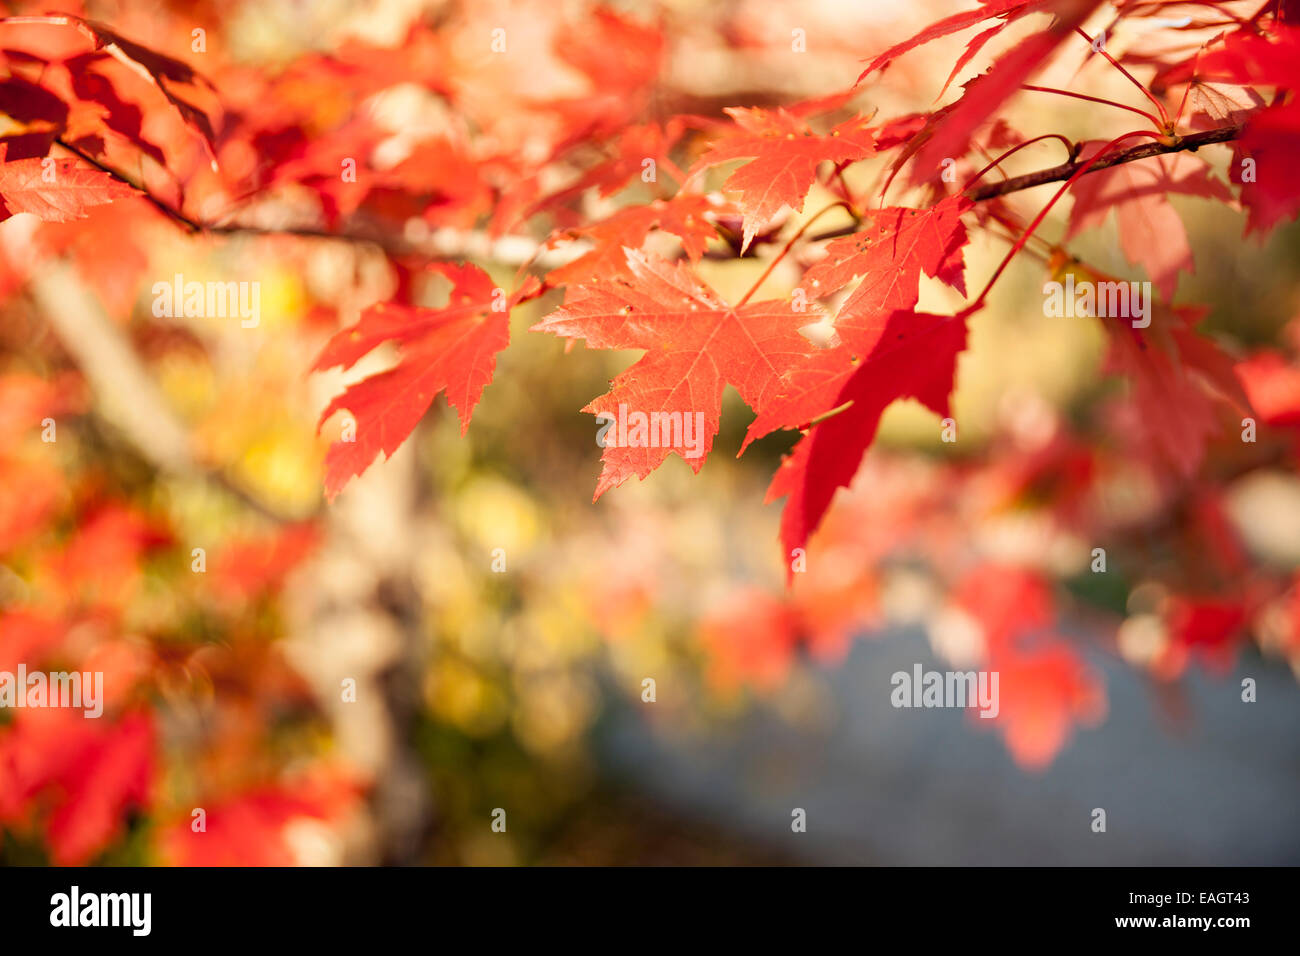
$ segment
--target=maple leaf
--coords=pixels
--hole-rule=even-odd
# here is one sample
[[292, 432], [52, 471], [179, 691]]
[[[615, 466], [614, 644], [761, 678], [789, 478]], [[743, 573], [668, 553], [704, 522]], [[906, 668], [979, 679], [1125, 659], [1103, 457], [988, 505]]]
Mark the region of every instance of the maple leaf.
[[98, 169], [81, 165], [72, 159], [30, 158], [6, 162], [8, 143], [0, 143], [0, 222], [18, 213], [30, 213], [46, 221], [67, 222], [86, 217], [87, 208], [138, 194], [136, 190]]
[[1261, 350], [1236, 366], [1236, 373], [1249, 398], [1251, 406], [1256, 409], [1262, 421], [1273, 426], [1293, 428], [1300, 427], [1300, 370], [1279, 353], [1269, 350]]
[[826, 257], [806, 271], [799, 286], [811, 297], [824, 297], [837, 291], [859, 276], [865, 277], [840, 309], [842, 317], [869, 311], [889, 311], [909, 308], [916, 304], [921, 272], [945, 282], [965, 295], [963, 249], [969, 238], [960, 218], [974, 203], [958, 194], [924, 210], [894, 206], [865, 213], [863, 226], [853, 234], [835, 239], [826, 248]]
[[70, 72], [73, 92], [84, 102], [95, 104], [104, 111], [104, 124], [110, 129], [122, 136], [161, 166], [166, 166], [166, 159], [161, 149], [143, 137], [144, 113], [139, 107], [121, 98], [109, 78], [96, 71], [95, 67], [102, 59], [99, 55], [91, 53], [69, 59], [65, 63]]
[[110, 724], [84, 719], [81, 714], [62, 708], [26, 710], [0, 733], [0, 823], [26, 822], [24, 808], [48, 797], [50, 809], [45, 828], [53, 861], [58, 865], [83, 865], [121, 834], [126, 808], [148, 806], [154, 771], [154, 719], [147, 713], [133, 712]]
[[[1194, 272], [1193, 254], [1182, 219], [1166, 197], [1172, 193], [1231, 202], [1231, 193], [1222, 182], [1210, 176], [1210, 167], [1201, 158], [1181, 153], [1117, 165], [1082, 177], [1070, 187], [1074, 199], [1066, 239], [1101, 225], [1112, 210], [1115, 214], [1121, 247], [1129, 263], [1142, 266], [1167, 302], [1175, 295], [1179, 272]], [[1080, 152], [1080, 160], [1091, 159], [1105, 143], [1091, 142]]]
[[169, 542], [168, 532], [142, 511], [116, 503], [110, 503], [93, 509], [82, 516], [80, 525], [58, 553], [50, 556], [45, 573], [51, 582], [57, 582], [62, 593], [79, 599], [89, 605], [106, 609], [124, 607], [142, 584], [144, 559], [149, 552]]
[[318, 544], [319, 532], [311, 523], [286, 526], [265, 537], [240, 537], [227, 541], [214, 557], [212, 570], [213, 590], [223, 601], [232, 602], [250, 599], [278, 588], [285, 577], [307, 557]]
[[1012, 646], [1013, 640], [1025, 633], [1047, 628], [1053, 623], [1056, 613], [1054, 597], [1047, 577], [1037, 570], [1019, 565], [985, 562], [966, 573], [953, 589], [952, 600], [957, 607], [979, 624], [986, 650], [997, 652]]
[[1156, 309], [1149, 328], [1138, 329], [1114, 322], [1103, 323], [1111, 341], [1106, 362], [1108, 371], [1125, 375], [1131, 387], [1129, 426], [1141, 451], [1169, 465], [1182, 475], [1193, 475], [1203, 459], [1207, 440], [1221, 429], [1215, 406], [1224, 400], [1247, 414], [1251, 404], [1236, 375], [1234, 361], [1211, 340], [1195, 331], [1194, 326], [1205, 314], [1205, 308]]
[[999, 675], [999, 713], [989, 721], [998, 729], [1017, 764], [1028, 770], [1043, 770], [1065, 744], [1075, 723], [1094, 724], [1104, 716], [1106, 705], [1105, 688], [1076, 651], [1063, 641], [1053, 639], [1025, 648], [1013, 647], [991, 656], [986, 667]]
[[1168, 637], [1160, 653], [1150, 664], [1158, 676], [1169, 679], [1179, 676], [1194, 657], [1215, 673], [1226, 674], [1231, 668], [1240, 644], [1245, 638], [1250, 616], [1249, 603], [1239, 598], [1184, 594], [1171, 594], [1162, 602], [1161, 615]]
[[[922, 45], [968, 28], [989, 19], [1027, 12], [1031, 9], [1045, 6], [1047, 1], [1027, 2], [1023, 0], [988, 0], [979, 7], [948, 16], [930, 25], [907, 39], [896, 44], [875, 57], [857, 79], [856, 83], [861, 83], [867, 76], [890, 63], [893, 59]], [[954, 75], [965, 60], [972, 55], [968, 48], [968, 53], [953, 71]], [[1001, 30], [1009, 20], [991, 29], [988, 33]]]
[[328, 825], [338, 824], [356, 805], [359, 789], [356, 782], [331, 767], [317, 768], [296, 779], [271, 783], [211, 802], [206, 818], [206, 832], [195, 833], [188, 817], [170, 824], [159, 838], [164, 857], [171, 866], [289, 866], [301, 862], [287, 829], [295, 820], [313, 820]]
[[720, 693], [733, 693], [746, 683], [761, 691], [774, 691], [785, 681], [794, 662], [798, 639], [792, 613], [786, 603], [761, 589], [751, 587], [738, 590], [703, 614], [696, 630], [696, 639], [704, 650], [708, 660], [706, 675], [709, 684]]
[[[538, 212], [556, 209], [564, 203], [577, 197], [590, 188], [597, 188], [600, 196], [608, 197], [622, 189], [635, 177], [644, 176], [648, 168], [647, 159], [657, 165], [666, 163], [673, 168], [667, 155], [683, 134], [686, 125], [681, 117], [674, 117], [661, 126], [656, 123], [634, 125], [622, 130], [614, 141], [606, 146], [610, 155], [582, 173], [576, 181], [535, 201], [521, 218], [525, 220]], [[514, 189], [523, 189], [533, 184], [520, 183]]]
[[[1240, 139], [1238, 152], [1232, 167], [1232, 179], [1241, 185], [1241, 201], [1248, 211], [1246, 234], [1256, 232], [1263, 236], [1282, 222], [1300, 215], [1300, 181], [1294, 174], [1294, 158], [1300, 150], [1300, 99], [1288, 104], [1264, 110], [1249, 121]], [[1253, 182], [1244, 176], [1245, 159], [1252, 160]]]
[[[129, 806], [148, 807], [155, 769], [155, 734], [152, 715], [139, 712], [127, 715], [105, 731], [92, 734], [85, 747], [69, 765], [58, 785], [62, 800], [49, 818], [48, 835], [54, 862], [58, 865], [85, 863], [123, 830], [124, 812]], [[66, 747], [69, 737], [61, 733], [58, 738], [61, 745]]]
[[331, 501], [351, 478], [361, 474], [382, 451], [387, 459], [403, 443], [439, 393], [446, 391], [448, 403], [458, 411], [463, 435], [484, 387], [492, 381], [496, 356], [509, 341], [509, 309], [538, 288], [538, 280], [531, 278], [509, 298], [484, 271], [470, 264], [432, 263], [427, 270], [452, 282], [450, 298], [443, 308], [429, 308], [398, 303], [381, 303], [365, 309], [356, 324], [337, 333], [325, 346], [312, 369], [347, 368], [386, 341], [399, 343], [402, 358], [394, 368], [365, 378], [335, 397], [321, 414], [320, 425], [339, 410], [348, 409], [356, 423], [355, 441], [334, 441], [326, 456], [325, 494]]
[[[731, 384], [751, 407], [760, 410], [775, 393], [782, 373], [807, 352], [808, 344], [796, 329], [810, 320], [806, 314], [795, 313], [789, 300], [774, 300], [731, 306], [702, 283], [686, 263], [670, 263], [659, 257], [627, 249], [627, 276], [597, 277], [570, 288], [564, 304], [533, 329], [585, 340], [590, 349], [647, 349], [643, 357], [613, 380], [611, 390], [585, 407], [582, 411], [619, 420], [620, 410], [680, 417], [677, 439], [662, 443], [663, 429], [649, 433], [655, 445], [607, 444], [602, 457], [604, 465], [594, 497], [634, 476], [644, 478], [671, 454], [679, 454], [698, 473], [718, 431], [724, 385]], [[687, 447], [684, 428], [702, 422]]]
[[[787, 549], [801, 547], [823, 516], [837, 488], [848, 486], [886, 408], [895, 398], [916, 397], [945, 416], [955, 357], [965, 346], [965, 318], [914, 314], [922, 273], [941, 280], [965, 294], [962, 250], [969, 238], [960, 217], [972, 204], [957, 194], [925, 210], [889, 208], [869, 213], [863, 231], [830, 242], [825, 259], [808, 270], [799, 286], [811, 296], [834, 293], [859, 275], [865, 276], [841, 307], [834, 323], [838, 346], [810, 353], [783, 376], [779, 394], [760, 411], [748, 430], [741, 452], [756, 439], [778, 428], [801, 428], [851, 401], [851, 407], [816, 425], [786, 459], [768, 491], [768, 502], [789, 494], [782, 524], [782, 539]], [[808, 467], [826, 470], [808, 475]]]
[[626, 96], [652, 84], [658, 75], [665, 45], [664, 38], [658, 27], [626, 19], [610, 9], [596, 8], [582, 31], [561, 31], [555, 42], [556, 51], [571, 65], [589, 78], [594, 89], [604, 94]]
[[708, 240], [718, 235], [713, 217], [730, 213], [730, 204], [717, 203], [702, 195], [680, 194], [669, 200], [658, 200], [647, 205], [627, 207], [600, 222], [553, 237], [549, 244], [554, 246], [560, 238], [583, 238], [593, 242], [593, 248], [575, 260], [548, 273], [547, 282], [553, 285], [568, 285], [594, 276], [608, 276], [625, 271], [626, 265], [625, 247], [639, 250], [652, 230], [657, 229], [674, 234], [682, 240], [682, 247], [692, 262], [697, 262], [703, 254]]
[[934, 114], [926, 129], [919, 133], [899, 160], [896, 168], [915, 155], [911, 176], [916, 183], [924, 180], [941, 167], [941, 160], [965, 155], [973, 133], [1026, 81], [1044, 65], [1060, 44], [1073, 34], [1075, 28], [1082, 25], [1102, 0], [1057, 0], [1038, 6], [1034, 9], [1057, 14], [1049, 28], [1025, 38], [1000, 56], [987, 71], [966, 84], [961, 98]]
[[93, 42], [96, 50], [111, 56], [154, 85], [189, 127], [199, 134], [213, 169], [217, 168], [214, 142], [216, 133], [206, 112], [178, 95], [173, 86], [181, 85], [215, 91], [215, 87], [207, 78], [184, 62], [149, 49], [124, 37], [103, 23], [71, 15], [64, 15], [56, 17], [35, 18], [72, 25]]
[[957, 356], [966, 347], [966, 315], [936, 315], [900, 310], [884, 315], [874, 313], [864, 319], [854, 334], [854, 345], [825, 351], [819, 360], [789, 374], [789, 390], [766, 416], [762, 412], [755, 422], [760, 431], [781, 422], [808, 422], [811, 409], [825, 409], [824, 397], [834, 385], [843, 382], [829, 405], [842, 410], [813, 425], [782, 463], [768, 489], [766, 502], [788, 497], [781, 520], [781, 538], [786, 555], [805, 545], [808, 537], [819, 524], [838, 488], [848, 487], [876, 433], [881, 415], [894, 400], [912, 397], [942, 417], [948, 417]]
[[874, 136], [862, 117], [848, 120], [825, 134], [817, 134], [800, 115], [788, 109], [729, 108], [725, 111], [733, 118], [735, 128], [719, 137], [691, 169], [690, 176], [705, 168], [738, 159], [752, 159], [732, 173], [722, 188], [741, 193], [740, 206], [744, 216], [742, 253], [747, 248], [761, 227], [787, 207], [796, 212], [800, 211], [821, 162], [844, 163], [867, 158], [875, 152]]
[[[1218, 79], [1241, 85], [1273, 85], [1281, 92], [1290, 90], [1289, 98], [1281, 95], [1272, 105], [1249, 115], [1238, 145], [1238, 153], [1232, 167], [1232, 179], [1241, 185], [1241, 199], [1249, 213], [1246, 232], [1268, 233], [1281, 221], [1300, 215], [1300, 182], [1294, 174], [1294, 157], [1300, 146], [1300, 103], [1293, 91], [1300, 86], [1300, 29], [1276, 24], [1272, 32], [1262, 35], [1243, 29], [1226, 36], [1223, 45], [1168, 72], [1166, 79], [1175, 81], [1192, 73], [1197, 80]], [[1252, 160], [1250, 176], [1244, 173], [1245, 159]]]

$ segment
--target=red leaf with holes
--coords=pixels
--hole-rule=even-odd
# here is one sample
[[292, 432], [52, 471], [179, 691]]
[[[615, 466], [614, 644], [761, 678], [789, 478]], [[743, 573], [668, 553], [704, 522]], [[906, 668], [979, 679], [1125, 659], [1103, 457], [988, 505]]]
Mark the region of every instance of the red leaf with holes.
[[783, 376], [780, 393], [754, 418], [743, 445], [779, 428], [801, 428], [851, 401], [851, 406], [814, 426], [786, 460], [769, 488], [768, 501], [789, 495], [782, 523], [782, 540], [787, 550], [802, 546], [821, 520], [837, 488], [848, 486], [887, 406], [897, 398], [914, 397], [945, 416], [956, 356], [965, 346], [965, 317], [914, 314], [922, 274], [937, 278], [964, 293], [963, 249], [969, 238], [960, 216], [971, 206], [965, 197], [953, 196], [925, 210], [893, 208], [872, 212], [864, 231], [829, 243], [826, 258], [806, 272], [801, 288], [809, 297], [836, 292], [860, 275], [864, 278], [844, 302], [835, 321], [838, 346], [809, 354]]
[[902, 310], [883, 315], [872, 314], [855, 332], [853, 345], [831, 350], [789, 376], [790, 389], [766, 415], [761, 413], [755, 423], [764, 422], [763, 428], [781, 418], [792, 427], [809, 422], [808, 411], [828, 404], [822, 399], [838, 381], [844, 382], [829, 404], [831, 409], [844, 408], [812, 427], [782, 463], [768, 490], [767, 501], [788, 497], [782, 517], [781, 538], [786, 554], [804, 545], [825, 514], [837, 489], [848, 487], [876, 433], [881, 415], [894, 400], [913, 397], [940, 416], [948, 416], [957, 356], [966, 346], [966, 316], [933, 315]]

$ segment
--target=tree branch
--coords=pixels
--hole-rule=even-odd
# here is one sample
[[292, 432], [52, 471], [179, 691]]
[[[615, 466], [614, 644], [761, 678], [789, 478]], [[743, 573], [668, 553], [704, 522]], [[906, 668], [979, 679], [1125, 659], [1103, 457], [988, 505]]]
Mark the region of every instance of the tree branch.
[[[1088, 175], [1107, 168], [1155, 156], [1183, 151], [1195, 151], [1205, 145], [1233, 141], [1241, 135], [1242, 127], [1238, 125], [1210, 130], [1178, 138], [1171, 144], [1156, 142], [1141, 144], [1097, 161], [1084, 175]], [[1068, 180], [1087, 164], [1087, 160], [1077, 160], [1056, 166], [967, 190], [966, 194], [975, 201], [982, 201], [1048, 183]]]
[[420, 254], [433, 258], [483, 258], [518, 267], [531, 261], [553, 269], [566, 264], [590, 249], [586, 243], [569, 248], [551, 250], [532, 237], [513, 235], [492, 237], [482, 230], [465, 230], [443, 229], [429, 231], [427, 235], [414, 237], [389, 229], [366, 232], [336, 232], [314, 226], [276, 225], [230, 222], [211, 222], [195, 219], [154, 195], [150, 191], [121, 172], [106, 165], [77, 147], [57, 138], [56, 143], [65, 150], [116, 180], [137, 190], [141, 197], [190, 235], [212, 235], [266, 237], [284, 236], [378, 246], [390, 255]]
[[[112, 177], [139, 190], [145, 199], [191, 234], [288, 236], [378, 245], [390, 254], [418, 253], [431, 256], [491, 258], [514, 266], [529, 262], [554, 268], [576, 258], [583, 250], [573, 249], [548, 250], [527, 236], [505, 236], [494, 240], [480, 232], [435, 231], [421, 240], [389, 233], [364, 234], [329, 231], [314, 227], [281, 227], [234, 223], [207, 223], [190, 217], [157, 198], [136, 183], [63, 140], [55, 140], [60, 146]], [[1138, 160], [1171, 153], [1197, 150], [1202, 146], [1232, 141], [1240, 137], [1242, 125], [1233, 125], [1175, 138], [1171, 143], [1152, 142], [1139, 145], [1094, 162], [1084, 175]], [[965, 190], [976, 203], [1048, 183], [1068, 180], [1087, 164], [1087, 160], [1078, 160]], [[815, 242], [851, 234], [860, 229], [857, 223], [809, 237]]]

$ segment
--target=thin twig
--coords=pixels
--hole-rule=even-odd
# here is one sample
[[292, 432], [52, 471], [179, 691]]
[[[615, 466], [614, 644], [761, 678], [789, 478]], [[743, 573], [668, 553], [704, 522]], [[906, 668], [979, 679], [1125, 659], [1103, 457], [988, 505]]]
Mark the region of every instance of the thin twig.
[[[1086, 174], [1091, 174], [1107, 168], [1156, 156], [1184, 151], [1195, 151], [1205, 145], [1228, 142], [1239, 138], [1242, 126], [1230, 126], [1206, 131], [1177, 138], [1168, 143], [1158, 142], [1142, 144], [1101, 159], [1091, 165]], [[1083, 160], [1064, 163], [1058, 166], [1022, 175], [1003, 181], [986, 184], [966, 192], [971, 199], [978, 202], [1052, 182], [1067, 180], [1090, 162]]]

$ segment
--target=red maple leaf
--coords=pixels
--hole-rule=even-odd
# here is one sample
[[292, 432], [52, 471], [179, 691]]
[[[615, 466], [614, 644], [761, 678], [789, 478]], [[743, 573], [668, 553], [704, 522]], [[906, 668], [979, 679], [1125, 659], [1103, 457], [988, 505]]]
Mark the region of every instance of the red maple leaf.
[[[873, 72], [889, 64], [894, 58], [932, 41], [961, 31], [984, 21], [997, 17], [1006, 17], [1003, 23], [986, 32], [1000, 31], [1006, 24], [1024, 13], [1046, 5], [1047, 0], [985, 0], [979, 7], [948, 16], [932, 24], [909, 38], [894, 45], [875, 57], [857, 79], [858, 84]], [[954, 74], [973, 53], [969, 49], [953, 70]]]
[[808, 412], [827, 404], [823, 399], [835, 382], [844, 382], [829, 404], [831, 409], [843, 408], [813, 426], [783, 461], [768, 490], [767, 502], [788, 496], [781, 522], [781, 538], [786, 554], [804, 545], [823, 517], [837, 489], [848, 487], [875, 435], [881, 416], [888, 405], [900, 398], [915, 398], [940, 416], [948, 416], [957, 355], [966, 347], [966, 315], [937, 315], [901, 310], [884, 315], [872, 314], [855, 330], [853, 345], [830, 350], [788, 376], [790, 390], [765, 414], [761, 413], [754, 423], [762, 429], [782, 419], [792, 427], [809, 422]]
[[800, 287], [810, 295], [828, 294], [842, 288], [857, 275], [865, 276], [842, 306], [834, 324], [839, 346], [811, 353], [785, 374], [779, 394], [754, 418], [742, 447], [778, 428], [802, 428], [851, 401], [851, 406], [814, 426], [782, 465], [768, 492], [769, 501], [789, 494], [782, 525], [782, 540], [787, 550], [802, 546], [821, 519], [836, 489], [848, 486], [888, 404], [897, 398], [914, 397], [946, 416], [956, 354], [965, 348], [965, 317], [915, 314], [921, 273], [943, 281], [964, 293], [963, 249], [969, 238], [960, 217], [971, 205], [963, 196], [953, 196], [925, 210], [893, 208], [873, 212], [864, 231], [831, 242], [826, 259], [808, 270]]
[[340, 822], [355, 805], [358, 793], [356, 782], [331, 768], [320, 768], [298, 779], [271, 783], [218, 800], [207, 807], [204, 830], [195, 831], [188, 816], [167, 827], [160, 836], [161, 851], [168, 864], [179, 866], [288, 866], [301, 862], [290, 839], [289, 825], [300, 820], [317, 821], [328, 826]]
[[1000, 712], [990, 722], [976, 718], [977, 723], [992, 723], [1002, 734], [1007, 746], [1018, 765], [1029, 770], [1043, 770], [1065, 744], [1075, 723], [1093, 724], [1103, 716], [1106, 708], [1104, 687], [1075, 650], [1063, 640], [1050, 639], [1027, 647], [1012, 647], [990, 657], [985, 667], [999, 675], [998, 703]]
[[796, 212], [801, 210], [808, 191], [815, 179], [818, 166], [821, 162], [843, 163], [865, 159], [876, 151], [874, 137], [863, 118], [850, 119], [824, 134], [817, 134], [796, 109], [727, 108], [735, 127], [720, 136], [692, 168], [691, 175], [704, 168], [739, 159], [751, 159], [726, 180], [723, 188], [741, 193], [740, 205], [744, 218], [742, 253], [747, 248], [761, 227], [787, 207]]
[[1250, 402], [1238, 379], [1233, 360], [1210, 339], [1196, 332], [1193, 326], [1206, 314], [1203, 308], [1156, 309], [1149, 328], [1138, 329], [1114, 322], [1103, 323], [1111, 341], [1106, 363], [1110, 371], [1127, 377], [1131, 391], [1129, 424], [1140, 452], [1172, 467], [1178, 474], [1192, 475], [1203, 460], [1207, 441], [1222, 428], [1216, 408], [1223, 400], [1248, 413]]
[[988, 653], [996, 653], [1010, 647], [1015, 639], [1024, 634], [1049, 627], [1055, 619], [1055, 602], [1050, 583], [1044, 574], [1032, 568], [986, 561], [965, 574], [955, 587], [952, 598], [954, 603], [979, 623]]
[[212, 165], [216, 168], [214, 140], [215, 136], [211, 120], [205, 111], [179, 95], [176, 88], [182, 86], [188, 87], [192, 93], [202, 91], [211, 92], [215, 89], [209, 80], [184, 62], [152, 50], [128, 39], [102, 23], [71, 15], [48, 17], [49, 22], [62, 22], [73, 26], [94, 43], [96, 51], [119, 60], [137, 74], [146, 77], [157, 89], [191, 129], [199, 134]]
[[969, 239], [960, 218], [973, 204], [963, 196], [955, 195], [925, 210], [896, 207], [868, 211], [862, 228], [852, 234], [831, 241], [826, 248], [826, 257], [806, 271], [799, 286], [812, 298], [827, 297], [861, 275], [864, 279], [840, 308], [841, 316], [848, 317], [863, 313], [910, 308], [918, 301], [918, 284], [922, 271], [965, 294], [963, 250]]
[[80, 164], [73, 159], [33, 158], [5, 161], [9, 144], [0, 142], [0, 222], [18, 213], [30, 213], [46, 221], [66, 222], [86, 217], [88, 208], [137, 194], [136, 190], [98, 169]]
[[546, 279], [550, 285], [567, 285], [600, 276], [608, 277], [626, 270], [625, 248], [640, 249], [649, 234], [656, 229], [673, 234], [681, 239], [683, 249], [692, 262], [697, 262], [704, 253], [708, 240], [718, 235], [713, 218], [731, 212], [730, 204], [717, 203], [702, 195], [680, 194], [670, 200], [655, 201], [647, 205], [627, 207], [600, 222], [568, 232], [551, 240], [553, 246], [561, 238], [583, 238], [593, 243], [592, 249], [573, 261], [550, 272]]
[[[699, 280], [687, 263], [670, 263], [654, 255], [626, 249], [628, 275], [596, 278], [571, 288], [563, 306], [533, 328], [571, 338], [584, 338], [591, 349], [647, 349], [646, 355], [614, 379], [610, 391], [587, 405], [583, 411], [615, 419], [635, 413], [680, 417], [666, 442], [651, 424], [646, 443], [607, 444], [595, 497], [635, 475], [644, 478], [671, 453], [685, 458], [696, 473], [703, 464], [719, 426], [723, 388], [731, 383], [751, 407], [761, 409], [775, 394], [782, 373], [805, 354], [809, 346], [797, 330], [809, 317], [795, 313], [787, 299], [730, 306]], [[688, 447], [684, 439], [688, 417], [695, 445]]]
[[1300, 428], [1300, 370], [1278, 352], [1263, 350], [1236, 365], [1236, 371], [1251, 404], [1265, 423], [1279, 427]]
[[[127, 806], [148, 806], [154, 771], [154, 730], [152, 717], [148, 713], [133, 712], [112, 723], [85, 719], [81, 713], [63, 708], [28, 709], [0, 734], [0, 821], [9, 824], [44, 824], [53, 862], [59, 865], [84, 865], [120, 834]], [[49, 818], [41, 821], [30, 819], [41, 795], [50, 797]]]
[[312, 552], [319, 542], [319, 532], [312, 524], [287, 525], [268, 535], [253, 537], [237, 537], [225, 542], [214, 558], [212, 570], [213, 590], [224, 602], [246, 600], [278, 588], [286, 576]]
[[1278, 98], [1267, 108], [1249, 114], [1231, 168], [1233, 181], [1241, 184], [1241, 198], [1249, 213], [1247, 232], [1266, 234], [1282, 221], [1300, 214], [1300, 182], [1294, 174], [1294, 157], [1300, 146], [1300, 103], [1293, 92], [1300, 84], [1300, 29], [1279, 24], [1267, 35], [1244, 29], [1228, 35], [1221, 46], [1168, 72], [1167, 79], [1177, 80], [1193, 74], [1197, 80], [1218, 79], [1245, 86], [1271, 85], [1278, 89]]
[[[1066, 239], [1101, 225], [1113, 209], [1116, 217], [1121, 247], [1128, 262], [1142, 265], [1167, 302], [1174, 297], [1179, 273], [1194, 271], [1193, 253], [1180, 215], [1166, 197], [1172, 193], [1230, 202], [1232, 197], [1226, 185], [1210, 176], [1210, 167], [1201, 158], [1181, 153], [1122, 164], [1083, 176], [1070, 187], [1074, 201]], [[1104, 143], [1090, 143], [1080, 152], [1080, 160], [1091, 159]]]
[[394, 368], [362, 379], [334, 398], [321, 414], [321, 425], [339, 409], [351, 411], [356, 425], [355, 441], [335, 441], [326, 456], [325, 494], [332, 500], [352, 477], [361, 474], [382, 451], [387, 459], [402, 444], [439, 393], [446, 392], [448, 402], [458, 411], [463, 435], [484, 387], [492, 381], [496, 355], [509, 341], [509, 309], [538, 288], [538, 280], [531, 278], [517, 291], [508, 297], [483, 270], [470, 264], [433, 263], [427, 269], [453, 283], [450, 298], [443, 308], [429, 308], [399, 303], [382, 303], [366, 308], [355, 325], [340, 331], [328, 342], [312, 368], [318, 371], [337, 366], [348, 368], [384, 342], [393, 341], [401, 347], [401, 359]]
[[914, 154], [913, 179], [919, 183], [941, 170], [941, 160], [965, 155], [973, 133], [1027, 80], [1043, 66], [1061, 43], [1086, 21], [1102, 0], [1056, 0], [1050, 3], [1038, 5], [1035, 9], [1055, 13], [1056, 17], [1048, 28], [1025, 38], [998, 58], [989, 69], [966, 84], [961, 98], [933, 115], [925, 130], [920, 133], [899, 160], [899, 165]]
[[1194, 657], [1213, 671], [1223, 674], [1230, 669], [1241, 641], [1245, 639], [1251, 611], [1248, 603], [1239, 598], [1176, 594], [1165, 599], [1162, 614], [1169, 639], [1152, 665], [1158, 675], [1175, 678]]

